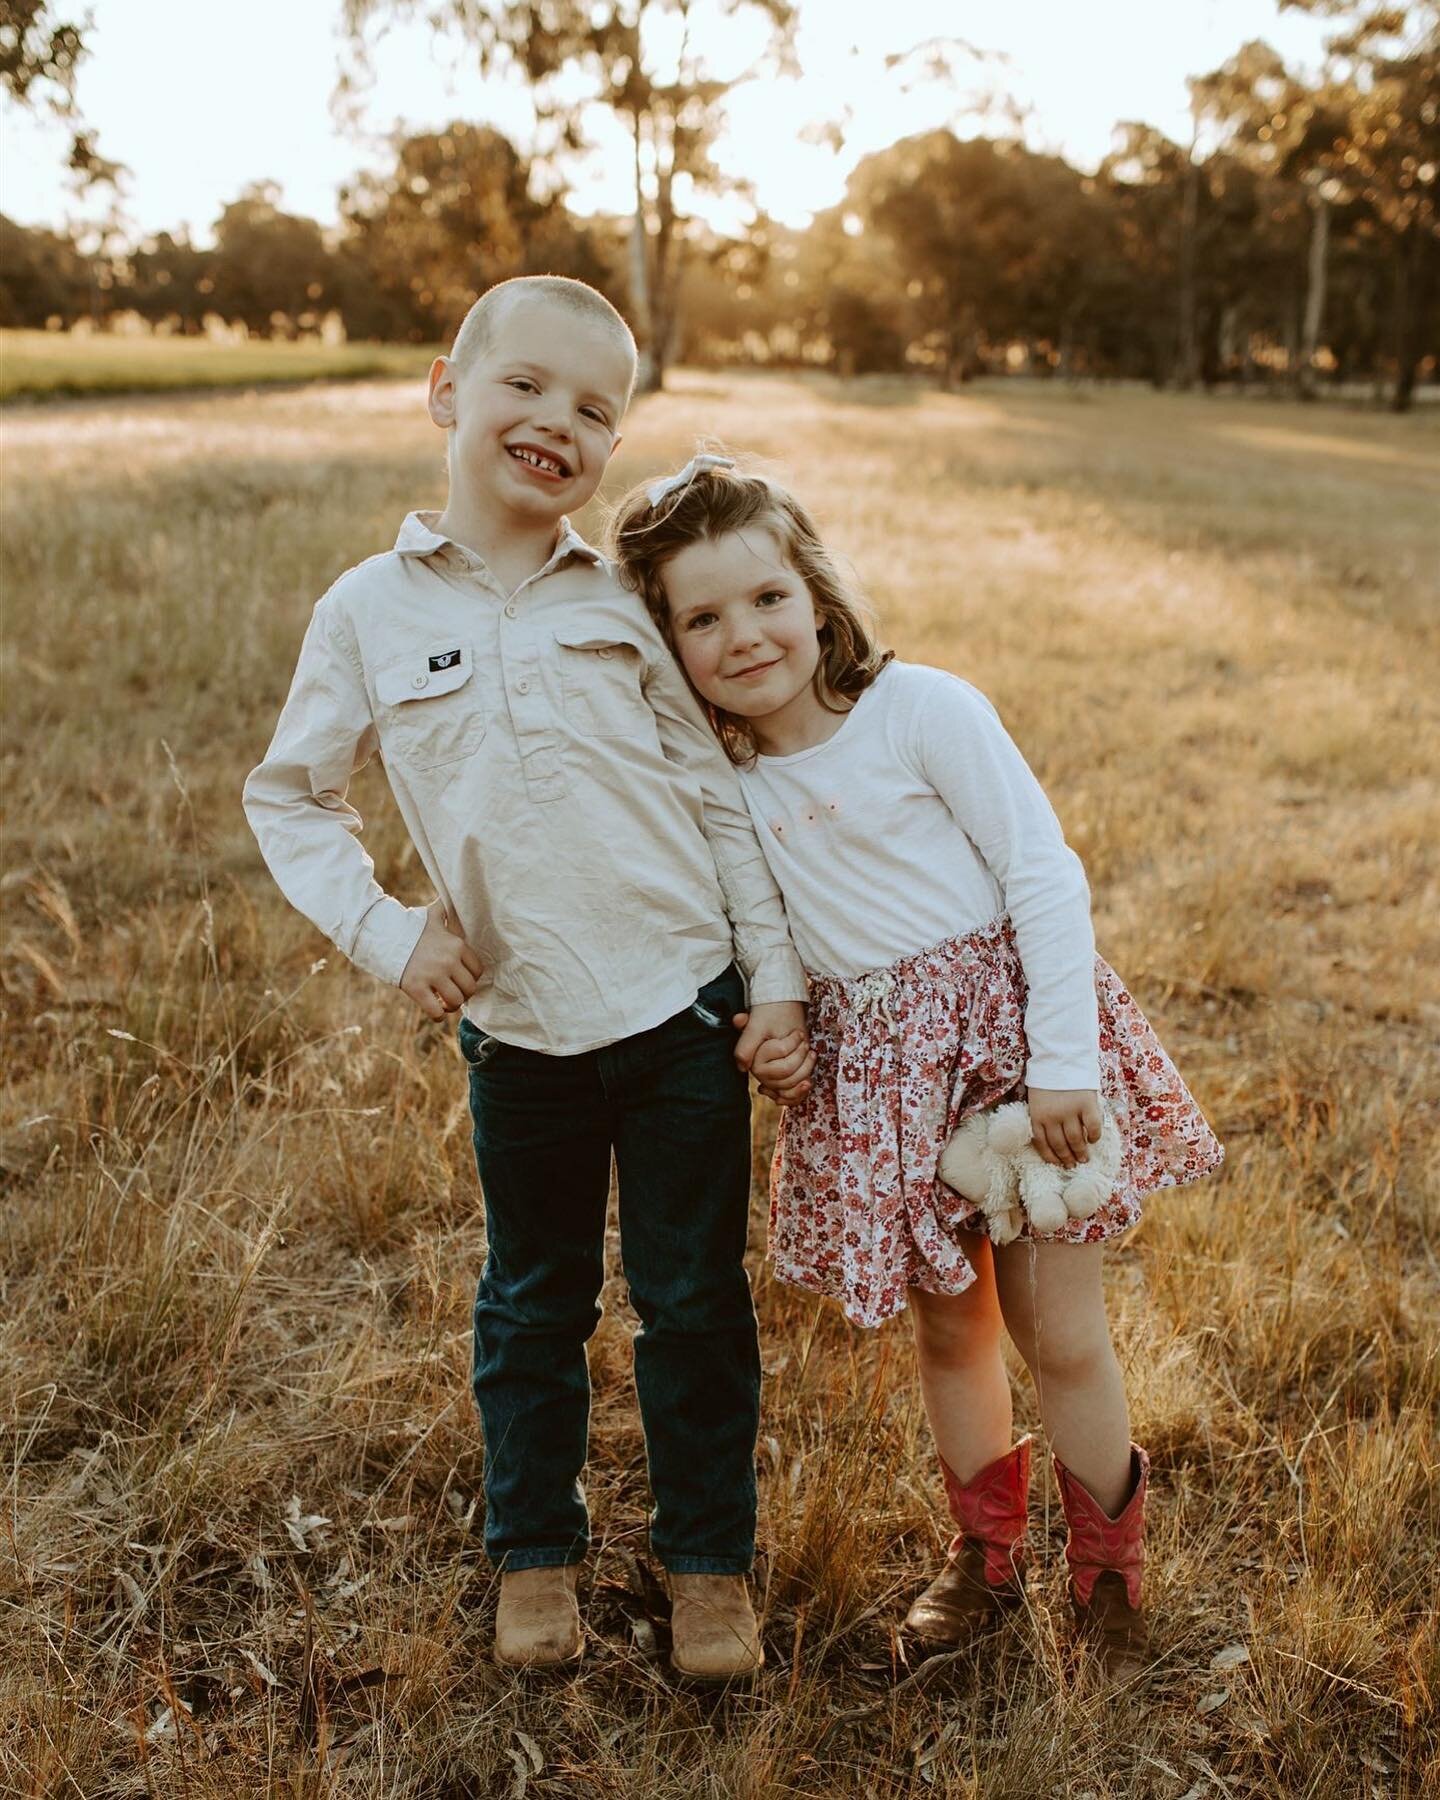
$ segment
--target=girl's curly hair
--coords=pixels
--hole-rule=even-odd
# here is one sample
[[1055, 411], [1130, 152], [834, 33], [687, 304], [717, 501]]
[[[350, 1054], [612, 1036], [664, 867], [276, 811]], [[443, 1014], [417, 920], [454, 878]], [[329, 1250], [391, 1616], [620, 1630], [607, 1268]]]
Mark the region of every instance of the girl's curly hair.
[[[662, 574], [668, 562], [687, 546], [753, 527], [773, 531], [789, 567], [802, 578], [823, 621], [818, 631], [821, 653], [814, 679], [815, 695], [827, 710], [845, 713], [894, 655], [877, 643], [868, 605], [844, 576], [823, 543], [808, 512], [786, 489], [762, 474], [726, 467], [705, 469], [652, 505], [644, 484], [618, 502], [609, 526], [609, 545], [624, 584], [640, 594], [673, 652], [676, 648]], [[749, 722], [697, 696], [731, 762], [744, 766], [753, 761], [758, 749]]]

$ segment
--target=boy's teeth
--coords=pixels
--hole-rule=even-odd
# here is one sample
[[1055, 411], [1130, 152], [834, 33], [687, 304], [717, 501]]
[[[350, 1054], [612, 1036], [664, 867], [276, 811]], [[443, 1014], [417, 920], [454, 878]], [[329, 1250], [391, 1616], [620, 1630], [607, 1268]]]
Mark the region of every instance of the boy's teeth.
[[548, 471], [561, 472], [561, 465], [557, 462], [540, 456], [524, 449], [517, 449], [511, 452], [518, 458], [538, 468]]

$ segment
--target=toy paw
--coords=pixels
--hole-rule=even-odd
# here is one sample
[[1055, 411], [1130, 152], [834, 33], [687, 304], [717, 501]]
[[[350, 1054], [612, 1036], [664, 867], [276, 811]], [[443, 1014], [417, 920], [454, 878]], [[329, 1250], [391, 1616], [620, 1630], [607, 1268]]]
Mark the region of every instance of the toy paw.
[[1028, 1145], [1019, 1154], [1019, 1186], [1025, 1212], [1036, 1233], [1049, 1235], [1061, 1229], [1070, 1219], [1065, 1191], [1064, 1172], [1047, 1163]]

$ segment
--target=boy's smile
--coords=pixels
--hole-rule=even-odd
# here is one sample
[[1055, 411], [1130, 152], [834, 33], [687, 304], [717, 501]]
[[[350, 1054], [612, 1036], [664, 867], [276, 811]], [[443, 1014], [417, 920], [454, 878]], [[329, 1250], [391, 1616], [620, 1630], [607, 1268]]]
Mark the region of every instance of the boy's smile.
[[464, 364], [440, 358], [431, 373], [430, 410], [435, 423], [449, 430], [451, 492], [446, 514], [458, 535], [467, 528], [482, 553], [492, 549], [495, 533], [544, 530], [593, 497], [616, 445], [634, 371], [628, 347], [601, 323], [557, 301], [523, 295], [511, 300], [491, 323], [487, 338]]

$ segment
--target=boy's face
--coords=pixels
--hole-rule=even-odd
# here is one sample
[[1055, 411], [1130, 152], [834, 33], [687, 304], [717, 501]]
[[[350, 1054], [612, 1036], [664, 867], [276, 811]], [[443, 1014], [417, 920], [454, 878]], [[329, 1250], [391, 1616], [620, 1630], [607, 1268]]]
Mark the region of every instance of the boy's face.
[[462, 369], [443, 357], [432, 367], [429, 406], [433, 422], [452, 432], [450, 464], [452, 486], [462, 486], [467, 499], [519, 522], [546, 523], [578, 509], [593, 496], [619, 440], [619, 427], [634, 371], [628, 347], [596, 321], [550, 300], [514, 299], [493, 323], [489, 343]]

